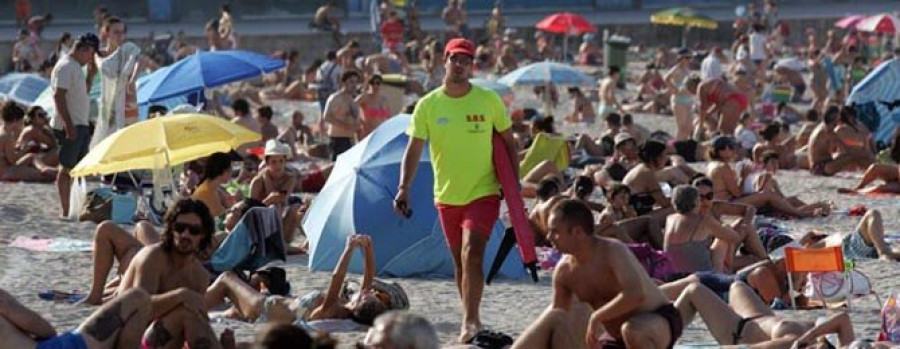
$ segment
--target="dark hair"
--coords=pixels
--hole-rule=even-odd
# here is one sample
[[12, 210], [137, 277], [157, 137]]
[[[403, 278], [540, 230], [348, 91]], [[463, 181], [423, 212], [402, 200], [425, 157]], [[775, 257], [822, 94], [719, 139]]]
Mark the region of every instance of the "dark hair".
[[326, 60], [335, 60], [337, 57], [337, 52], [333, 50], [331, 50], [326, 53]]
[[249, 114], [250, 110], [250, 108], [249, 104], [246, 100], [242, 98], [239, 98], [234, 101], [233, 102], [231, 106], [235, 113], [239, 114], [243, 116]]
[[762, 163], [765, 164], [773, 160], [777, 161], [779, 160], [779, 156], [776, 152], [769, 150], [770, 151], [765, 151], [762, 155]]
[[148, 107], [148, 114], [152, 114], [157, 113], [161, 115], [164, 115], [168, 113], [168, 111], [167, 107], [163, 105], [154, 104]]
[[209, 156], [206, 161], [200, 183], [207, 181], [222, 175], [231, 169], [231, 158], [227, 153], [217, 152]]
[[375, 81], [382, 82], [383, 82], [383, 77], [379, 74], [373, 74], [367, 79], [366, 84], [366, 85], [370, 85], [374, 83]]
[[70, 33], [68, 32], [64, 32], [61, 36], [56, 46], [56, 50], [54, 51], [58, 52], [60, 51], [64, 42], [68, 40], [72, 37]]
[[622, 193], [631, 194], [631, 189], [627, 185], [620, 183], [612, 183], [609, 188], [605, 193], [608, 198], [611, 199]]
[[532, 122], [535, 128], [541, 132], [552, 134], [555, 134], [554, 118], [551, 116], [540, 118], [535, 118]]
[[627, 113], [622, 116], [622, 125], [633, 125], [633, 118], [631, 114], [630, 114]]
[[895, 128], [892, 139], [892, 141], [889, 148], [890, 158], [896, 162], [900, 164], [900, 128]]
[[266, 205], [261, 201], [257, 199], [251, 198], [245, 198], [239, 202], [240, 206], [240, 217], [242, 217], [251, 209], [257, 207], [266, 207]]
[[341, 82], [345, 82], [349, 80], [351, 78], [355, 76], [355, 77], [360, 78], [360, 73], [354, 70], [349, 70], [341, 74], [340, 80]]
[[585, 234], [593, 235], [594, 227], [594, 217], [590, 209], [583, 201], [575, 199], [565, 199], [556, 204], [552, 211], [553, 214], [559, 217], [567, 223], [576, 226], [580, 226], [583, 230]]
[[766, 141], [770, 141], [774, 140], [776, 136], [781, 132], [781, 126], [776, 122], [772, 122], [767, 125], [760, 133], [760, 134]]
[[622, 122], [621, 120], [621, 116], [617, 113], [613, 112], [608, 114], [604, 117], [605, 122], [606, 122], [614, 126], [621, 126]]
[[840, 111], [840, 121], [844, 124], [854, 129], [854, 131], [858, 131], [856, 123], [856, 112], [854, 106], [843, 106]]
[[315, 336], [311, 336], [307, 331], [300, 327], [289, 324], [272, 324], [264, 327], [258, 335], [255, 348], [266, 349], [299, 348], [333, 349], [338, 343], [325, 332], [317, 332]]
[[579, 87], [575, 86], [570, 86], [572, 87], [568, 87], [567, 92], [570, 93], [581, 93], [581, 91]]
[[205, 28], [206, 31], [211, 30], [219, 31], [219, 20], [218, 18], [214, 18], [206, 23]]
[[543, 179], [539, 184], [536, 195], [541, 201], [547, 200], [553, 196], [559, 193], [559, 187], [558, 183], [554, 180], [548, 179]]
[[389, 309], [380, 301], [376, 299], [370, 298], [370, 299], [358, 305], [353, 309], [351, 317], [353, 321], [368, 326], [372, 326], [376, 317]]
[[805, 115], [805, 120], [812, 122], [818, 122], [819, 120], [819, 112], [815, 109], [810, 108]]
[[664, 143], [654, 140], [648, 140], [640, 146], [639, 152], [639, 156], [642, 162], [647, 163], [654, 162], [660, 157], [665, 155], [666, 147]]
[[273, 109], [269, 106], [263, 106], [256, 109], [259, 116], [268, 120], [271, 120], [273, 115]]
[[2, 114], [2, 120], [9, 123], [18, 121], [24, 119], [25, 115], [25, 111], [18, 103], [11, 101], [7, 101], [0, 110], [0, 114]]
[[106, 17], [101, 28], [102, 31], [108, 31], [111, 26], [116, 24], [121, 23], [123, 24], [123, 28], [127, 33], [127, 28], [124, 23], [121, 19], [115, 16], [108, 16], [110, 17]]
[[617, 66], [611, 65], [613, 66], [609, 66], [608, 71], [608, 75], [611, 75], [619, 73], [621, 71], [619, 67]]
[[574, 179], [573, 186], [576, 197], [581, 198], [585, 197], [591, 194], [595, 189], [595, 184], [591, 178], [586, 176], [579, 176]]
[[38, 115], [39, 112], [43, 112], [42, 116], [43, 115], [46, 119], [47, 115], [47, 114], [41, 106], [37, 105], [32, 105], [28, 110], [26, 114], [26, 125], [30, 126], [33, 121]]
[[174, 245], [174, 226], [179, 216], [192, 213], [198, 215], [201, 221], [201, 230], [204, 236], [198, 247], [198, 251], [203, 251], [207, 249], [211, 243], [215, 227], [215, 223], [208, 208], [202, 201], [189, 198], [178, 199], [164, 216], [165, 227], [161, 236], [163, 249], [169, 253]]
[[712, 180], [708, 177], [704, 176], [702, 176], [695, 178], [692, 182], [693, 187], [706, 186], [712, 188], [713, 184]]
[[826, 110], [821, 120], [827, 124], [831, 124], [835, 122], [838, 118], [840, 113], [840, 111], [839, 107], [835, 106], [829, 106]]

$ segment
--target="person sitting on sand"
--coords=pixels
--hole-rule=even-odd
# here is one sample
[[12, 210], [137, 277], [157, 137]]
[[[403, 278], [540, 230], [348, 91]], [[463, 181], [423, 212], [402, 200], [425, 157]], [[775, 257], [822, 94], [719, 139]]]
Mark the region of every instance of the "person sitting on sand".
[[218, 343], [208, 322], [203, 297], [209, 284], [209, 274], [196, 256], [198, 252], [207, 249], [211, 243], [214, 229], [214, 221], [205, 205], [201, 201], [185, 198], [175, 202], [164, 216], [165, 228], [161, 236], [161, 242], [153, 244], [141, 249], [135, 254], [123, 275], [116, 295], [123, 295], [131, 289], [141, 289], [151, 295], [151, 318], [153, 322], [145, 334], [144, 342], [151, 347], [181, 346], [187, 342], [192, 348], [205, 347], [218, 348]]
[[142, 289], [132, 289], [95, 311], [75, 329], [66, 333], [58, 334], [52, 325], [39, 314], [23, 305], [5, 290], [0, 289], [0, 347], [7, 348], [81, 348], [88, 349], [137, 348], [141, 347], [141, 336], [150, 320], [150, 296]]
[[577, 86], [572, 86], [567, 89], [570, 99], [574, 101], [574, 109], [567, 119], [567, 121], [574, 122], [582, 122], [590, 124], [594, 123], [596, 116], [595, 110], [591, 102]]
[[255, 119], [260, 127], [260, 132], [262, 136], [261, 142], [265, 142], [271, 139], [275, 139], [279, 136], [279, 131], [277, 127], [272, 123], [273, 109], [267, 105], [257, 108], [256, 113]]
[[603, 116], [605, 124], [605, 130], [600, 136], [595, 139], [588, 134], [584, 133], [579, 135], [573, 149], [583, 149], [589, 156], [600, 157], [609, 156], [613, 155], [614, 141], [615, 136], [621, 133], [621, 116], [615, 112], [610, 112]]
[[[838, 193], [857, 193], [861, 194], [876, 193], [883, 193], [900, 194], [900, 166], [896, 165], [900, 162], [900, 127], [894, 133], [893, 139], [887, 153], [893, 164], [881, 163], [874, 163], [867, 168], [856, 187], [852, 188], [838, 188]], [[878, 180], [885, 182], [872, 187], [867, 186]]]
[[622, 132], [616, 135], [614, 139], [614, 154], [609, 158], [595, 177], [595, 181], [601, 184], [613, 181], [621, 182], [629, 171], [640, 163], [638, 144], [635, 139], [631, 134]]
[[46, 112], [39, 106], [35, 105], [28, 109], [25, 119], [26, 126], [20, 135], [16, 143], [16, 148], [25, 153], [16, 163], [20, 166], [34, 166], [49, 176], [56, 176], [56, 168], [59, 162], [58, 144], [49, 126], [49, 120]]
[[873, 136], [866, 126], [857, 120], [855, 108], [851, 106], [846, 106], [841, 108], [840, 116], [838, 125], [834, 130], [843, 144], [847, 147], [855, 149], [868, 154], [874, 153]]
[[232, 200], [222, 188], [224, 184], [230, 181], [232, 173], [231, 162], [231, 158], [228, 154], [217, 152], [207, 157], [200, 181], [193, 191], [191, 198], [202, 201], [207, 207], [214, 218], [219, 221], [223, 220], [226, 212], [226, 207], [230, 207]]
[[[677, 271], [683, 275], [701, 271], [726, 271], [725, 260], [727, 254], [730, 250], [729, 245], [736, 244], [742, 240], [741, 234], [708, 215], [699, 214], [699, 192], [695, 187], [688, 185], [679, 185], [672, 192], [672, 203], [676, 213], [669, 215], [666, 221], [664, 240], [664, 250]], [[749, 221], [742, 224], [751, 224]]]
[[869, 259], [900, 260], [900, 249], [895, 249], [890, 243], [885, 240], [885, 235], [882, 216], [879, 210], [875, 209], [870, 209], [863, 216], [854, 231], [848, 233], [834, 234], [824, 240], [824, 246], [841, 246], [845, 258], [856, 259]]
[[297, 176], [286, 168], [287, 157], [290, 153], [290, 147], [276, 140], [271, 140], [266, 143], [264, 152], [265, 160], [265, 166], [251, 182], [251, 198], [258, 200], [267, 205], [277, 207], [281, 213], [283, 237], [288, 254], [306, 253], [302, 248], [290, 246], [294, 239], [294, 234], [300, 223], [299, 204], [289, 202], [290, 194], [295, 191]]
[[789, 133], [784, 131], [784, 125], [778, 120], [767, 125], [760, 133], [764, 141], [756, 143], [752, 150], [752, 159], [755, 164], [763, 164], [762, 155], [768, 151], [774, 152], [778, 157], [780, 168], [790, 169], [795, 168], [798, 160], [795, 154], [795, 150], [797, 142]]
[[536, 201], [529, 213], [529, 222], [535, 234], [535, 242], [536, 246], [550, 246], [547, 236], [549, 233], [549, 216], [554, 206], [559, 202], [567, 198], [567, 196], [561, 194], [560, 185], [557, 180], [550, 178], [546, 178], [540, 182], [536, 191]]
[[[692, 184], [698, 191], [698, 214], [710, 217], [724, 226], [738, 233], [743, 238], [738, 244], [730, 245], [731, 249], [725, 254], [724, 263], [727, 270], [736, 270], [766, 257], [766, 251], [761, 240], [750, 225], [743, 223], [753, 222], [757, 211], [755, 207], [743, 204], [717, 200], [713, 200], [713, 183], [709, 178], [703, 176], [695, 178]], [[732, 216], [740, 218], [730, 224], [723, 223], [723, 216]], [[746, 253], [739, 255], [735, 253], [739, 247]]]
[[663, 249], [663, 237], [659, 222], [650, 216], [637, 216], [633, 209], [629, 204], [630, 194], [630, 188], [620, 183], [614, 183], [605, 192], [608, 204], [604, 210], [600, 213], [597, 234], [601, 236], [616, 238], [625, 243], [640, 242], [646, 243], [655, 249]]
[[775, 210], [783, 214], [798, 217], [810, 217], [827, 214], [824, 210], [811, 206], [796, 207], [786, 200], [786, 198], [772, 191], [757, 192], [745, 195], [741, 189], [739, 176], [730, 165], [736, 156], [735, 149], [737, 145], [733, 138], [724, 136], [718, 136], [711, 141], [711, 147], [708, 154], [710, 162], [708, 166], [707, 175], [713, 181], [714, 199], [735, 202], [751, 205], [758, 209], [763, 207], [770, 206]]
[[[553, 299], [549, 308], [523, 332], [512, 347], [517, 348], [584, 348], [607, 347], [658, 348], [672, 347], [681, 335], [683, 327], [682, 317], [652, 280], [628, 248], [618, 241], [594, 235], [594, 218], [589, 208], [580, 201], [570, 199], [561, 202], [554, 208], [550, 218], [550, 241], [564, 256], [554, 270], [553, 283]], [[601, 328], [606, 330], [601, 337]]]
[[[400, 301], [399, 292], [389, 293], [386, 288], [375, 286], [375, 257], [371, 237], [363, 235], [349, 235], [346, 246], [336, 267], [326, 292], [313, 291], [303, 297], [293, 298], [276, 295], [267, 295], [253, 288], [232, 272], [227, 272], [220, 275], [206, 291], [205, 305], [210, 309], [223, 304], [227, 298], [235, 305], [226, 312], [226, 316], [252, 322], [293, 323], [298, 320], [309, 321], [329, 319], [350, 319], [358, 323], [371, 326], [377, 316], [390, 309], [400, 309], [409, 305]], [[349, 263], [356, 248], [362, 249], [365, 260], [362, 282], [357, 293], [347, 298], [342, 293]]]
[[[631, 205], [639, 216], [653, 213], [654, 218], [661, 222], [671, 211], [669, 202], [664, 195], [660, 186], [656, 173], [665, 166], [667, 158], [665, 144], [654, 140], [649, 140], [641, 146], [639, 155], [642, 162], [630, 170], [623, 179], [623, 184], [628, 185], [632, 192], [630, 200]], [[658, 210], [654, 211], [655, 206], [660, 206]]]
[[847, 347], [855, 340], [852, 323], [847, 313], [841, 312], [833, 315], [817, 326], [811, 322], [787, 320], [775, 314], [748, 285], [742, 282], [734, 282], [729, 288], [729, 303], [727, 304], [712, 291], [701, 284], [692, 284], [686, 287], [675, 303], [684, 323], [691, 323], [697, 314], [703, 319], [711, 334], [720, 345], [733, 345], [739, 347], [750, 347], [781, 348], [808, 347], [817, 343], [829, 334], [837, 334], [839, 340], [838, 347]]
[[811, 166], [810, 172], [814, 175], [825, 176], [831, 176], [840, 172], [849, 170], [853, 168], [867, 168], [874, 160], [874, 155], [858, 148], [847, 146], [835, 131], [837, 126], [840, 109], [835, 106], [829, 106], [822, 117], [822, 122], [817, 126], [810, 137], [807, 147], [809, 162]]
[[29, 165], [18, 165], [24, 154], [17, 146], [17, 141], [22, 133], [24, 126], [23, 121], [25, 117], [25, 113], [23, 109], [14, 102], [7, 102], [0, 108], [0, 112], [3, 122], [0, 131], [0, 181], [44, 181], [52, 179], [33, 166]]
[[315, 141], [312, 130], [310, 127], [304, 124], [304, 115], [301, 111], [297, 110], [293, 112], [291, 117], [292, 123], [276, 138], [280, 141], [286, 144], [291, 148], [292, 158], [294, 158], [307, 150], [307, 148], [315, 143]]
[[605, 207], [601, 204], [593, 201], [589, 198], [596, 188], [595, 184], [591, 178], [586, 176], [577, 176], [572, 183], [572, 187], [567, 191], [570, 198], [581, 200], [583, 202], [595, 212], [602, 212]]

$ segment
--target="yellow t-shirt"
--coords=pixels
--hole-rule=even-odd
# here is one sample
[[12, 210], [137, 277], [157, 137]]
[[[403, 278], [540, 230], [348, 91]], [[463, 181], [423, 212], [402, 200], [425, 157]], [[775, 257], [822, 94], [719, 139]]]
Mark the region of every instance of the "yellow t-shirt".
[[197, 186], [191, 196], [192, 199], [199, 200], [205, 204], [209, 210], [212, 217], [217, 217], [225, 213], [225, 209], [222, 205], [219, 195], [219, 189], [213, 186], [209, 180], [207, 180]]
[[434, 171], [434, 193], [436, 203], [451, 205], [465, 205], [477, 199], [499, 193], [499, 185], [494, 170], [492, 159], [492, 139], [494, 130], [501, 132], [512, 126], [501, 99], [495, 92], [473, 85], [469, 93], [461, 98], [453, 98], [446, 95], [443, 86], [424, 96], [417, 104], [407, 134], [413, 137], [429, 141], [430, 149], [430, 157]]

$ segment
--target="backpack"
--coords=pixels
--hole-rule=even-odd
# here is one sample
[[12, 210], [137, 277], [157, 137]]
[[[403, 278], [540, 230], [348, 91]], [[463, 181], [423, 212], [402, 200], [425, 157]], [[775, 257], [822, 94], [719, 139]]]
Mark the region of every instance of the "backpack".
[[655, 250], [646, 243], [628, 243], [628, 247], [644, 268], [650, 277], [659, 280], [666, 280], [666, 276], [676, 273], [676, 271], [670, 260], [664, 251]]
[[898, 304], [898, 298], [896, 293], [892, 293], [888, 298], [881, 310], [881, 326], [877, 340], [880, 341], [888, 341], [894, 343], [900, 343], [900, 304]]

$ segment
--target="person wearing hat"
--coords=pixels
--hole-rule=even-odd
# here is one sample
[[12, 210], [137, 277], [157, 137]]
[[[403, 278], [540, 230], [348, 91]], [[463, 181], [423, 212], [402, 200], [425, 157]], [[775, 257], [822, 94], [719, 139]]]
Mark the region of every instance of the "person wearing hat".
[[[500, 97], [492, 91], [469, 83], [474, 65], [474, 44], [469, 40], [458, 38], [448, 41], [444, 51], [444, 65], [446, 69], [443, 85], [421, 98], [417, 104], [407, 131], [410, 137], [403, 159], [399, 184], [393, 206], [397, 213], [408, 217], [414, 204], [410, 200], [411, 186], [426, 140], [429, 144], [434, 177], [434, 196], [442, 227], [454, 261], [457, 284], [463, 304], [463, 319], [459, 339], [462, 343], [473, 338], [482, 327], [479, 312], [484, 283], [482, 268], [486, 244], [499, 214], [499, 185], [493, 164], [493, 132], [500, 132], [509, 158], [518, 159], [516, 143], [511, 132], [511, 122]], [[518, 176], [518, 161], [511, 161], [514, 173]]]
[[796, 207], [783, 196], [773, 191], [758, 192], [745, 195], [740, 186], [741, 178], [731, 165], [736, 158], [738, 145], [734, 138], [727, 136], [717, 136], [711, 140], [708, 151], [709, 164], [706, 175], [713, 181], [713, 191], [715, 200], [720, 200], [745, 204], [758, 208], [769, 206], [776, 211], [786, 215], [801, 217], [828, 216], [828, 209], [815, 205], [808, 205]]
[[[61, 206], [61, 216], [66, 218], [69, 214], [69, 198], [71, 182], [69, 171], [88, 153], [91, 136], [91, 129], [89, 125], [89, 104], [88, 90], [86, 81], [91, 81], [95, 68], [91, 69], [94, 56], [99, 48], [99, 38], [92, 33], [85, 33], [77, 38], [73, 48], [68, 55], [61, 56], [51, 73], [51, 85], [53, 89], [54, 108], [57, 112], [50, 122], [60, 147], [60, 168], [56, 180], [56, 184]], [[83, 72], [82, 67], [90, 64], [87, 77]]]
[[250, 183], [251, 198], [258, 200], [269, 206], [274, 206], [280, 209], [281, 213], [284, 240], [289, 254], [297, 254], [305, 252], [303, 248], [291, 246], [295, 231], [299, 227], [300, 215], [300, 204], [290, 204], [289, 199], [296, 186], [296, 175], [286, 168], [286, 163], [292, 151], [289, 146], [275, 139], [266, 142], [264, 150], [265, 166]]

